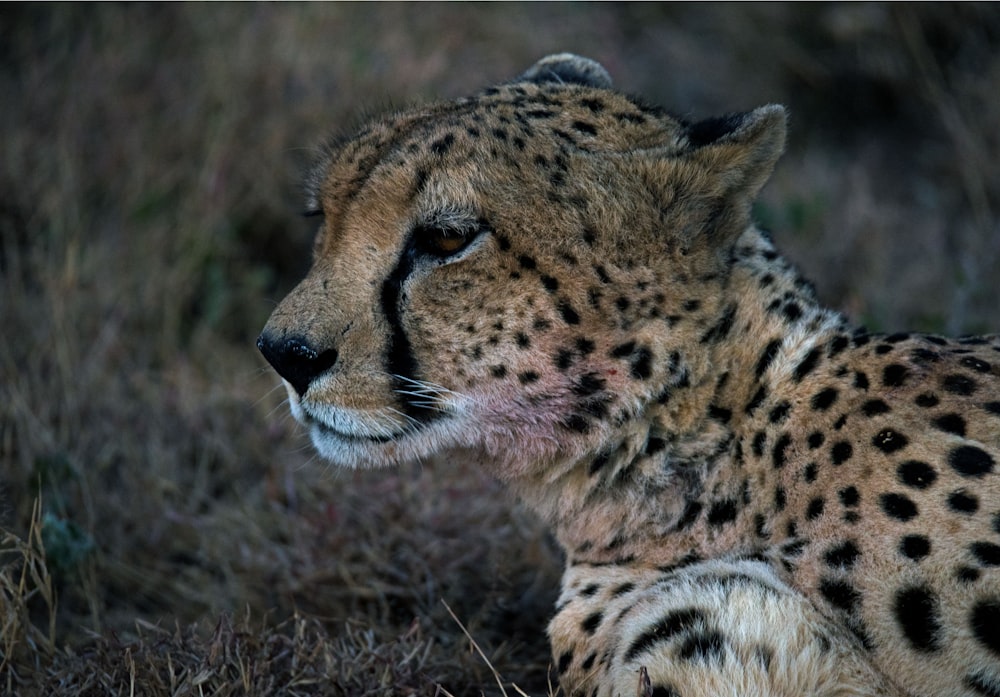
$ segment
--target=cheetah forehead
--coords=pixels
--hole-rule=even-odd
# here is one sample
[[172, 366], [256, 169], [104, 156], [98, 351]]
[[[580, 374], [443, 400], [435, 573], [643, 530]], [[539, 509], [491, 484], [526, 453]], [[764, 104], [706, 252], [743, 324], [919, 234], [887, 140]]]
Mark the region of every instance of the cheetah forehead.
[[421, 163], [417, 177], [427, 177], [428, 171], [440, 166], [459, 166], [487, 155], [495, 166], [517, 167], [513, 163], [563, 156], [571, 152], [614, 153], [659, 147], [664, 152], [681, 152], [704, 137], [699, 126], [610, 88], [610, 79], [587, 75], [584, 82], [568, 81], [569, 73], [560, 74], [549, 67], [542, 76], [537, 67], [511, 82], [485, 89], [476, 95], [387, 114], [373, 119], [349, 137], [328, 142], [306, 179], [306, 210], [320, 212], [324, 201], [351, 198], [379, 166]]

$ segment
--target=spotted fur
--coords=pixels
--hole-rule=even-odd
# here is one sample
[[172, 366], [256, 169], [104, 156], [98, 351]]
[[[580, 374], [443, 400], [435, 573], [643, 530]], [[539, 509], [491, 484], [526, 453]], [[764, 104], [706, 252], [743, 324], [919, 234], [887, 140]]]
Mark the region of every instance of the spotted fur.
[[563, 590], [549, 633], [562, 686], [569, 695], [1000, 695], [1000, 336], [953, 340], [918, 334], [873, 335], [819, 305], [813, 291], [750, 220], [750, 207], [784, 147], [785, 111], [776, 106], [691, 124], [614, 91], [605, 70], [590, 60], [563, 54], [542, 60], [519, 78], [471, 97], [378, 118], [350, 139], [331, 144], [310, 179], [309, 213], [322, 218], [312, 270], [273, 313], [257, 344], [287, 383], [292, 412], [307, 427], [320, 454], [345, 467], [382, 466], [445, 454], [473, 458], [503, 481], [552, 526], [568, 557]]

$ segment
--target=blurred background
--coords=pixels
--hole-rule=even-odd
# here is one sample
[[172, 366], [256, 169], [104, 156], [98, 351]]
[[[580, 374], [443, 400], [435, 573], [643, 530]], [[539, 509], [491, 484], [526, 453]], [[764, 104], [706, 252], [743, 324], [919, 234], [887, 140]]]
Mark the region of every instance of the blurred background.
[[1000, 9], [990, 4], [338, 4], [3, 5], [0, 20], [0, 693], [35, 694], [499, 694], [548, 694], [553, 683], [544, 631], [558, 584], [560, 555], [539, 525], [467, 462], [374, 473], [335, 472], [315, 457], [284, 407], [284, 394], [252, 344], [273, 306], [307, 269], [313, 229], [301, 216], [300, 175], [328, 135], [348, 133], [368, 115], [430, 99], [456, 97], [512, 77], [545, 54], [568, 50], [600, 60], [621, 88], [692, 119], [780, 102], [791, 110], [789, 148], [755, 213], [829, 303], [875, 331], [910, 329], [956, 334], [1000, 331]]

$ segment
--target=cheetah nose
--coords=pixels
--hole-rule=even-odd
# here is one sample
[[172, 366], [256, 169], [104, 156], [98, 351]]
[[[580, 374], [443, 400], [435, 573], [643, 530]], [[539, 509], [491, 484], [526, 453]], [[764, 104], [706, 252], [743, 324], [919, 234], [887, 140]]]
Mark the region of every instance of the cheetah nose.
[[312, 381], [335, 364], [338, 356], [337, 351], [332, 349], [318, 351], [301, 338], [289, 337], [275, 338], [265, 331], [257, 339], [257, 347], [278, 374], [292, 385], [299, 396], [304, 395]]

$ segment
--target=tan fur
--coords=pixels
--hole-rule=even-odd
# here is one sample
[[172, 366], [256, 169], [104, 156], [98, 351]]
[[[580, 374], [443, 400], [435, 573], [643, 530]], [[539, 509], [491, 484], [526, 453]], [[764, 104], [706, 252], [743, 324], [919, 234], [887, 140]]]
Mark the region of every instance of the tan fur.
[[287, 381], [292, 408], [325, 458], [347, 467], [388, 466], [445, 452], [476, 459], [551, 524], [568, 557], [560, 604], [549, 630], [566, 694], [631, 695], [1000, 695], [1000, 337], [955, 341], [923, 336], [870, 336], [817, 304], [813, 292], [749, 219], [750, 206], [783, 150], [785, 110], [773, 106], [719, 120], [689, 124], [613, 91], [605, 70], [589, 60], [562, 54], [542, 61], [517, 80], [471, 98], [424, 107], [376, 120], [350, 140], [332, 145], [311, 179], [310, 208], [323, 216], [313, 269], [273, 313], [258, 345]]

